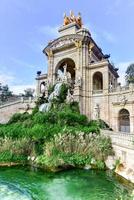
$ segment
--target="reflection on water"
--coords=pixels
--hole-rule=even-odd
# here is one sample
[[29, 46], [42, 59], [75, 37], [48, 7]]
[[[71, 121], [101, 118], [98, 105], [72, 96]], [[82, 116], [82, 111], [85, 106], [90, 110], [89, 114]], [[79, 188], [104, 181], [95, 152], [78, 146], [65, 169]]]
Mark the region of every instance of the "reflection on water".
[[123, 196], [127, 200], [128, 190], [121, 184], [112, 176], [106, 172], [102, 172], [81, 170], [73, 170], [57, 173], [47, 173], [38, 171], [36, 172], [31, 171], [26, 168], [0, 168], [0, 200], [114, 200], [119, 197]]
[[25, 194], [19, 189], [18, 189], [14, 186], [4, 183], [0, 183], [0, 200], [33, 200], [29, 197], [27, 197], [29, 196]]

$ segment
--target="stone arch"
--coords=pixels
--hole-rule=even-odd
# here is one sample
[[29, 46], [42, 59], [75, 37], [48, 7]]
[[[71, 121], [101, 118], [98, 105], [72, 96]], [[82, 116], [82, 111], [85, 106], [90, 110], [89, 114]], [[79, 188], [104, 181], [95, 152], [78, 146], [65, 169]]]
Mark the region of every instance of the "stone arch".
[[71, 78], [74, 83], [75, 79], [75, 65], [76, 67], [74, 60], [71, 58], [65, 58], [61, 60], [60, 60], [57, 65], [55, 69], [55, 73], [57, 78], [58, 72], [59, 71], [63, 72], [64, 70], [63, 68], [66, 64], [67, 66], [67, 72], [69, 72], [71, 74]]
[[63, 71], [63, 67], [66, 63], [67, 65], [67, 71], [70, 72], [72, 78], [75, 77], [75, 63], [73, 59], [69, 58], [65, 58], [60, 61], [58, 63], [55, 69], [55, 73], [59, 72], [57, 71], [59, 70]]
[[119, 112], [118, 119], [119, 127], [119, 131], [124, 132], [128, 132], [129, 134], [130, 130], [130, 114], [128, 110], [123, 108], [123, 110], [122, 108]]
[[103, 74], [102, 73], [98, 71], [99, 72], [95, 72], [93, 75], [93, 91], [94, 91], [98, 92], [96, 91], [101, 92], [103, 91]]

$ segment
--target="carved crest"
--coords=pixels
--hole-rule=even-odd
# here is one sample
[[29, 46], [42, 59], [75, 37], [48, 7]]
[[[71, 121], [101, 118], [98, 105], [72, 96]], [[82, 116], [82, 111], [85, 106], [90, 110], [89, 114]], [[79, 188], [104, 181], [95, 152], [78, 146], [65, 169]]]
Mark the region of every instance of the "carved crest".
[[74, 42], [77, 49], [78, 49], [82, 47], [82, 41], [81, 40], [77, 40], [75, 41]]

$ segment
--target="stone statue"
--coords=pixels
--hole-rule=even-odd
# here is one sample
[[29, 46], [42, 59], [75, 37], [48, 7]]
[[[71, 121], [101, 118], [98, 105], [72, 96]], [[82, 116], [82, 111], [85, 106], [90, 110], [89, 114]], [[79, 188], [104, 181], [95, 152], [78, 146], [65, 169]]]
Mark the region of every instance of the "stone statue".
[[76, 18], [75, 17], [73, 11], [70, 11], [70, 22], [76, 22]]
[[69, 88], [68, 90], [68, 94], [67, 95], [66, 102], [69, 103], [74, 102], [74, 96], [71, 94]]
[[68, 75], [67, 74], [67, 65], [66, 63], [63, 67], [64, 71], [64, 76]]
[[64, 21], [63, 25], [68, 25], [70, 22], [70, 20], [68, 16], [67, 17], [65, 12], [64, 15]]
[[120, 104], [124, 106], [125, 106], [125, 105], [127, 102], [128, 101], [125, 95], [124, 94], [122, 98], [121, 96], [120, 102], [121, 100]]
[[100, 109], [99, 104], [96, 104], [95, 108], [94, 109], [94, 119], [96, 120], [100, 119]]
[[75, 81], [75, 85], [81, 87], [82, 85], [82, 80], [80, 76], [76, 78]]
[[68, 17], [65, 12], [64, 15], [64, 20], [63, 24], [64, 26], [69, 24], [73, 22], [76, 22], [79, 26], [81, 29], [82, 25], [82, 20], [81, 13], [79, 12], [77, 17], [76, 18], [73, 12], [74, 11], [70, 11], [70, 16]]
[[82, 25], [82, 22], [81, 13], [79, 12], [77, 17], [76, 20], [77, 23], [80, 27], [81, 29]]
[[25, 108], [25, 112], [28, 112], [29, 108], [30, 110], [30, 105], [28, 104], [26, 104]]

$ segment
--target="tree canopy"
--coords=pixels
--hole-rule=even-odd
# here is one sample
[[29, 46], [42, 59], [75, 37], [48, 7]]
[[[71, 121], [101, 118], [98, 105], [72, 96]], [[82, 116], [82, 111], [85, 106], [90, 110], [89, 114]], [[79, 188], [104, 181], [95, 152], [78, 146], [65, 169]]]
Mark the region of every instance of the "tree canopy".
[[25, 94], [23, 95], [26, 97], [33, 97], [33, 95], [35, 91], [33, 88], [28, 88], [24, 90]]
[[8, 85], [2, 85], [0, 82], [0, 101], [3, 102], [8, 100], [8, 98], [12, 96], [12, 93], [9, 89]]
[[134, 63], [133, 63], [129, 65], [126, 71], [126, 76], [125, 76], [127, 84], [128, 83], [134, 83]]

